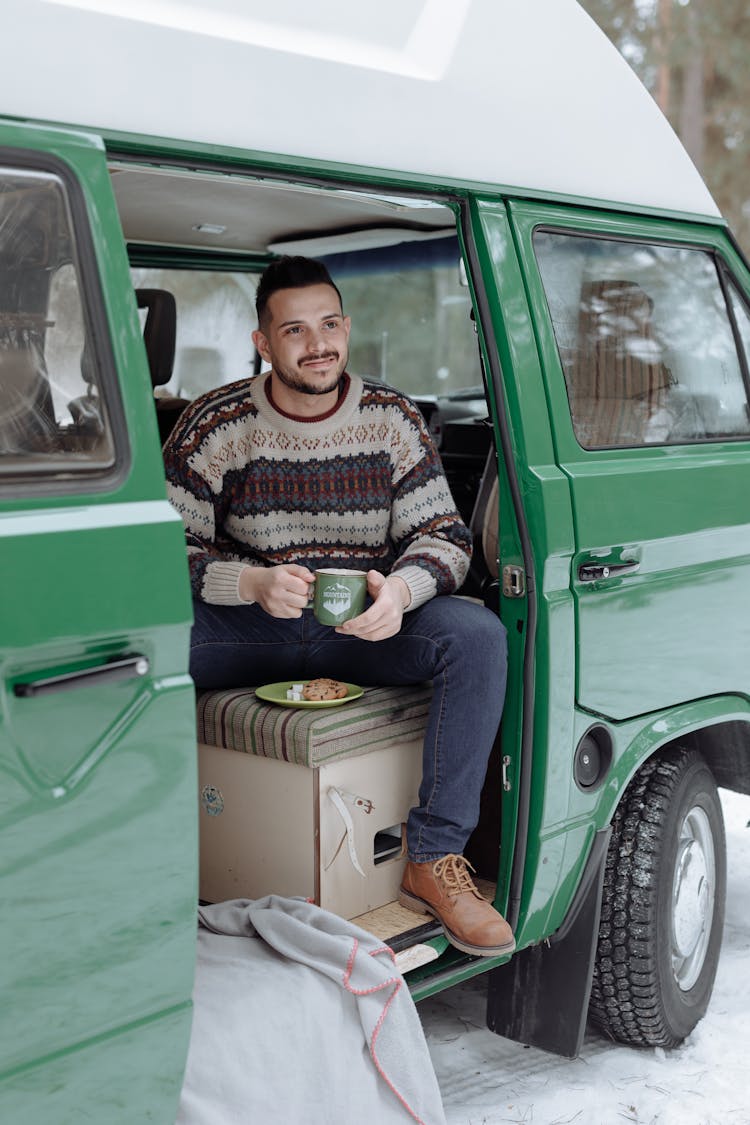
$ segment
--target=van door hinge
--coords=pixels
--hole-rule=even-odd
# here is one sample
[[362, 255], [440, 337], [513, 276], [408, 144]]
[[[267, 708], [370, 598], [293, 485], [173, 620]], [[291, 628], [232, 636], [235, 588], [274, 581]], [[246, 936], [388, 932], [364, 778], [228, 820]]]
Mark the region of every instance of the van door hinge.
[[508, 776], [508, 771], [511, 761], [510, 756], [504, 755], [502, 759], [502, 786], [504, 791], [507, 792], [511, 791], [512, 786]]
[[515, 565], [508, 565], [503, 567], [502, 575], [503, 581], [503, 595], [509, 598], [519, 598], [524, 596], [526, 592], [525, 575], [523, 568]]

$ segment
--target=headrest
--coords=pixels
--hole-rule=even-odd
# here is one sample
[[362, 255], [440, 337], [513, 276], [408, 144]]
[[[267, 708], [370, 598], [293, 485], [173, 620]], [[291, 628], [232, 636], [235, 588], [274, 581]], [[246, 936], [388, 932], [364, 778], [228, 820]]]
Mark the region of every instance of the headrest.
[[143, 334], [150, 370], [152, 383], [154, 387], [166, 384], [171, 378], [174, 363], [176, 332], [176, 303], [173, 294], [165, 290], [157, 289], [136, 289], [135, 293], [138, 307], [148, 309]]
[[606, 344], [613, 346], [636, 336], [651, 337], [652, 327], [653, 300], [637, 283], [627, 280], [604, 280], [584, 282], [581, 289], [580, 309], [582, 326], [596, 340], [597, 345]]

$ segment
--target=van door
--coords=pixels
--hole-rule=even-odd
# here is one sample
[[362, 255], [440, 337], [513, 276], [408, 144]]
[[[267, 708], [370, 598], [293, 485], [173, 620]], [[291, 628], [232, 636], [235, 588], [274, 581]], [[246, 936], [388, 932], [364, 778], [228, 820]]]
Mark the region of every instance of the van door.
[[745, 606], [750, 575], [750, 525], [747, 498], [750, 481], [750, 425], [747, 360], [741, 340], [748, 317], [746, 300], [726, 264], [732, 253], [722, 228], [606, 215], [599, 212], [516, 203], [510, 209], [544, 368], [557, 462], [570, 481], [576, 543], [570, 580], [576, 608], [577, 700], [582, 707], [617, 720], [713, 695], [746, 691], [746, 662], [750, 633]]
[[194, 694], [186, 671], [190, 606], [181, 524], [166, 502], [151, 391], [122, 237], [100, 141], [58, 130], [0, 124], [0, 789], [0, 891], [2, 903], [0, 1118], [53, 1125], [88, 1119], [113, 1123], [174, 1120], [189, 1032], [197, 877]]

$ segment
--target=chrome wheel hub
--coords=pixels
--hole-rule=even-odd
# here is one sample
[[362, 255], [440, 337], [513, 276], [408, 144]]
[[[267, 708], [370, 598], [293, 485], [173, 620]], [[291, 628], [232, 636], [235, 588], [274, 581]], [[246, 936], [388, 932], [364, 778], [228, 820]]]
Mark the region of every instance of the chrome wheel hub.
[[702, 807], [695, 806], [686, 814], [680, 829], [672, 892], [672, 928], [671, 961], [674, 977], [680, 989], [686, 991], [693, 987], [699, 976], [705, 960], [713, 920], [716, 873], [714, 841], [709, 820]]

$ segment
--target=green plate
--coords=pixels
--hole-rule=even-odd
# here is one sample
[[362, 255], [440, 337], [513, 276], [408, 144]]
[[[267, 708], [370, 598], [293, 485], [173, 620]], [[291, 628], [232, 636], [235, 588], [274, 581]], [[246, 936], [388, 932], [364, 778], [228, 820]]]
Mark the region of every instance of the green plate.
[[310, 680], [295, 680], [264, 685], [255, 689], [256, 696], [261, 700], [285, 707], [294, 708], [322, 709], [340, 706], [361, 697], [364, 693], [364, 689], [354, 684], [346, 683], [347, 695], [341, 699], [316, 701], [303, 699], [296, 701], [287, 699], [286, 692], [296, 683], [300, 683], [304, 686]]

